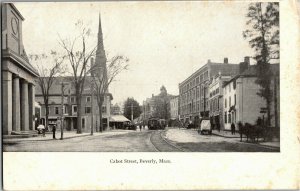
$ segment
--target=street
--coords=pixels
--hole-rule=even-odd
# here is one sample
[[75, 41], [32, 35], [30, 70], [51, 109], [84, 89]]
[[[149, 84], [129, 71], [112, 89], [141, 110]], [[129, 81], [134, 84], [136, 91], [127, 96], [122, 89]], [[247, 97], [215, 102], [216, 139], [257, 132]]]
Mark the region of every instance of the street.
[[[40, 137], [17, 139], [3, 139], [3, 151], [48, 152], [73, 152], [77, 151], [90, 152], [278, 152], [280, 148], [268, 147], [262, 145], [250, 143], [240, 142], [238, 138], [226, 138], [213, 135], [199, 135], [196, 130], [179, 129], [171, 128], [165, 131], [154, 131], [144, 130], [140, 131], [118, 130], [113, 130], [101, 133], [96, 133], [92, 136], [88, 134], [79, 135], [74, 137], [68, 137], [68, 135], [77, 134], [74, 132], [65, 132], [66, 138], [63, 140], [56, 139], [56, 140], [51, 139], [52, 135], [48, 134], [44, 137]], [[57, 133], [57, 137], [59, 138], [59, 133]]]

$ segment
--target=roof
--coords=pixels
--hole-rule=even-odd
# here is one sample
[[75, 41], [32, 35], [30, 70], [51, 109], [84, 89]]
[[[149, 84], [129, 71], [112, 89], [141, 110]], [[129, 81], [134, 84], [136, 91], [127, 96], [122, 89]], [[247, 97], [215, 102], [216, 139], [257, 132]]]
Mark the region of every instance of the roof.
[[191, 75], [179, 84], [180, 85], [184, 84], [194, 77], [196, 75], [202, 70], [207, 67], [209, 67], [216, 71], [217, 73], [215, 74], [210, 75], [213, 76], [220, 72], [225, 75], [229, 75], [233, 73], [235, 74], [239, 72], [238, 71], [239, 65], [238, 64], [228, 63], [222, 63], [210, 62], [210, 61], [201, 67]]
[[120, 115], [111, 115], [110, 118], [110, 122], [126, 122], [131, 121], [125, 117], [126, 116]]
[[[68, 86], [68, 90], [64, 90], [64, 94], [66, 95], [69, 94], [69, 91], [68, 93], [69, 88], [70, 90], [70, 94], [75, 94], [75, 88], [73, 84], [74, 78], [73, 76], [66, 76], [62, 77], [54, 77], [54, 81], [49, 91], [49, 95], [60, 95], [62, 94], [61, 89], [61, 84], [62, 82], [68, 84], [65, 86]], [[90, 94], [90, 85], [92, 78], [91, 76], [86, 76], [85, 80], [84, 91], [83, 89], [83, 94]], [[42, 91], [39, 85], [37, 85], [35, 91], [36, 89], [36, 95], [42, 95]], [[108, 93], [105, 93], [110, 96], [111, 96], [111, 99], [113, 99], [112, 94]], [[48, 77], [40, 77], [43, 78], [50, 78]]]
[[[224, 83], [223, 87], [230, 83], [232, 81], [240, 77], [256, 77], [257, 75], [256, 66], [258, 65], [250, 65], [245, 71], [240, 74], [238, 74], [233, 77], [229, 80]], [[275, 75], [279, 74], [279, 64], [270, 64], [270, 69], [272, 73], [273, 76], [275, 73]]]

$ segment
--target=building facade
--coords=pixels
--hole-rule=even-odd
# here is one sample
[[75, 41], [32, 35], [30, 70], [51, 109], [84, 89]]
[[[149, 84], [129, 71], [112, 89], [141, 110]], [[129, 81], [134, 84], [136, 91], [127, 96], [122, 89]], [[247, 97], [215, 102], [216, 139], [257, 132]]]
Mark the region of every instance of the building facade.
[[174, 96], [174, 97], [170, 99], [170, 109], [171, 119], [174, 120], [178, 119], [179, 115], [178, 110], [179, 105], [179, 101], [178, 97], [180, 96]]
[[232, 76], [225, 76], [220, 72], [218, 75], [214, 76], [209, 85], [209, 112], [210, 110], [209, 115], [213, 128], [216, 129], [224, 130], [223, 109], [223, 85], [225, 82], [230, 80]]
[[[51, 126], [56, 124], [58, 117], [64, 116], [64, 126], [65, 130], [71, 131], [77, 129], [77, 117], [78, 109], [76, 101], [76, 97], [74, 85], [72, 83], [72, 77], [56, 77], [49, 91], [49, 111], [48, 124]], [[86, 88], [83, 92], [81, 102], [81, 126], [83, 132], [90, 132], [92, 124], [92, 117], [93, 119], [93, 125], [96, 129], [100, 126], [99, 111], [96, 95], [92, 96], [90, 89]], [[104, 96], [104, 103], [102, 106], [102, 121], [105, 128], [109, 127], [109, 122], [111, 114], [110, 108], [112, 97], [111, 93]], [[41, 90], [39, 86], [37, 86], [36, 91], [36, 100], [41, 106], [41, 123], [45, 125], [46, 123], [46, 110], [43, 97]], [[91, 76], [86, 77], [85, 87], [90, 87], [91, 83]], [[61, 83], [62, 81], [67, 84], [64, 89], [63, 96], [62, 98]], [[63, 101], [63, 109], [62, 106], [62, 99]]]
[[111, 114], [114, 115], [121, 115], [122, 114], [121, 109], [121, 107], [117, 104], [113, 104], [115, 105], [111, 105]]
[[13, 4], [9, 3], [3, 3], [2, 7], [2, 77], [2, 129], [3, 135], [8, 135], [14, 132], [27, 131], [35, 129], [35, 80], [38, 76], [38, 73], [31, 64], [30, 64], [24, 48], [22, 36], [22, 23], [25, 19], [23, 17]]
[[232, 64], [228, 63], [228, 58], [224, 58], [224, 63], [215, 63], [208, 60], [207, 64], [204, 65], [185, 80], [179, 84], [179, 118], [182, 123], [189, 123], [193, 122], [197, 124], [201, 117], [209, 117], [209, 84], [211, 81], [212, 77], [216, 75], [221, 72], [225, 76], [233, 74], [238, 73], [238, 64]]
[[[224, 109], [223, 113], [224, 119], [224, 126], [225, 130], [230, 130], [231, 123], [237, 124], [239, 122], [245, 123], [256, 124], [259, 118], [265, 120], [267, 116], [265, 112], [266, 105], [266, 101], [261, 97], [257, 94], [261, 88], [256, 82], [256, 66], [252, 65], [250, 66], [246, 64], [243, 70], [242, 69], [240, 74], [237, 75], [224, 84], [223, 90], [224, 98]], [[279, 77], [279, 64], [271, 64], [271, 70], [273, 74], [272, 78], [271, 83], [272, 100], [270, 110], [271, 108], [271, 126], [275, 127], [279, 125], [280, 114], [279, 87], [279, 80], [277, 80]], [[277, 103], [274, 101], [277, 100]], [[277, 112], [275, 113], [276, 108]]]

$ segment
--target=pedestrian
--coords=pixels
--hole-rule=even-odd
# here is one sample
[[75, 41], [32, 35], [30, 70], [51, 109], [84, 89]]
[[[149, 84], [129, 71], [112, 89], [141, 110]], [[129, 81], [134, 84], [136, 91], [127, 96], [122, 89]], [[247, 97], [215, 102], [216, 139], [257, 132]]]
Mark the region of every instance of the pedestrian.
[[235, 133], [235, 126], [233, 122], [231, 125], [231, 132], [233, 136]]
[[53, 139], [56, 139], [55, 135], [56, 129], [56, 125], [53, 125], [52, 129], [53, 135]]
[[142, 127], [140, 124], [139, 126], [140, 132], [142, 128]]

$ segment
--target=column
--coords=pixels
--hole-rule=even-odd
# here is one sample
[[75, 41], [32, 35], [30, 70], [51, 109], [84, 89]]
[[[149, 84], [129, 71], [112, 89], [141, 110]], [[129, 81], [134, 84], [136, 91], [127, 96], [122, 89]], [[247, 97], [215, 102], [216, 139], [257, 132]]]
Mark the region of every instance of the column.
[[12, 73], [7, 71], [2, 71], [2, 117], [3, 117], [2, 121], [3, 131], [3, 135], [8, 135], [11, 133], [12, 129]]
[[22, 115], [21, 120], [21, 130], [24, 131], [28, 131], [29, 129], [29, 112], [28, 95], [28, 82], [24, 80], [22, 80], [22, 86], [21, 91], [22, 89], [21, 96], [21, 111]]
[[12, 130], [15, 131], [19, 131], [21, 130], [20, 125], [21, 120], [20, 117], [20, 83], [19, 78], [18, 76], [14, 76], [13, 81], [13, 87], [12, 104], [12, 114], [13, 112], [12, 119]]
[[31, 84], [28, 85], [29, 95], [29, 130], [35, 130], [35, 88], [34, 84], [29, 83]]

